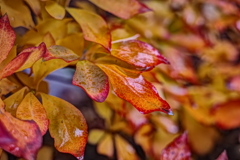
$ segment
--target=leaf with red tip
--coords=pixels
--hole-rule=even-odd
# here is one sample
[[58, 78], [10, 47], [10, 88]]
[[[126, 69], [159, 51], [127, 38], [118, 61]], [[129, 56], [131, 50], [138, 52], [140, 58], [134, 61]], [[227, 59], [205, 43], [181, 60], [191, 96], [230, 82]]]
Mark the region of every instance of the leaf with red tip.
[[155, 111], [161, 111], [166, 113], [170, 115], [172, 115], [172, 111], [171, 111], [170, 107], [166, 101], [160, 98], [155, 87], [149, 82], [145, 80], [142, 76], [137, 74], [137, 75], [123, 68], [113, 65], [108, 65], [98, 64], [99, 67], [107, 74], [112, 85], [115, 93], [121, 98], [131, 103], [136, 108], [141, 112], [145, 114], [148, 113]]
[[93, 3], [99, 7], [119, 17], [124, 19], [128, 19], [137, 14], [142, 13], [149, 11], [151, 10], [145, 5], [136, 0], [106, 0], [89, 0]]
[[23, 158], [28, 160], [32, 160], [36, 159], [36, 156], [37, 152], [41, 146], [42, 142], [42, 136], [40, 131], [37, 125], [34, 121], [23, 121], [13, 117], [12, 115], [4, 111], [3, 106], [3, 102], [1, 101], [2, 105], [0, 108], [0, 148], [1, 148], [14, 155], [18, 157], [23, 157]]
[[46, 47], [44, 43], [41, 43], [38, 47], [34, 47], [28, 48], [24, 50], [16, 57], [5, 66], [0, 74], [0, 77], [3, 78], [4, 78], [14, 73], [15, 72], [23, 70], [28, 68], [32, 66], [36, 61], [42, 57], [46, 50]]
[[44, 108], [37, 98], [36, 98], [32, 92], [29, 92], [24, 98], [18, 107], [16, 113], [16, 117], [22, 120], [34, 120], [37, 124], [39, 127], [41, 131], [42, 135], [44, 135], [48, 129], [48, 126], [49, 122], [47, 118], [46, 112]]
[[46, 60], [57, 59], [61, 59], [65, 61], [66, 62], [71, 62], [80, 58], [80, 57], [71, 50], [62, 46], [56, 45], [52, 45], [54, 46], [49, 47], [47, 50], [46, 54], [44, 54], [43, 59]]
[[59, 98], [42, 93], [40, 93], [42, 98], [43, 105], [46, 110], [47, 114], [48, 117], [50, 122], [49, 129], [51, 135], [54, 139], [54, 144], [56, 149], [61, 152], [68, 153], [69, 153], [81, 160], [83, 159], [84, 155], [85, 146], [87, 142], [87, 138], [88, 134], [87, 129], [87, 125], [85, 119], [80, 111], [75, 107], [71, 104]]
[[147, 43], [136, 40], [129, 40], [131, 41], [122, 42], [114, 44], [112, 46], [111, 54], [116, 57], [124, 61], [137, 67], [146, 68], [146, 70], [152, 69], [155, 66], [161, 63], [169, 64], [169, 63], [166, 58], [163, 57], [159, 52], [159, 51]]
[[0, 59], [0, 64], [5, 58], [6, 60], [7, 56], [11, 49], [14, 45], [14, 44], [16, 37], [15, 33], [12, 28], [9, 21], [8, 17], [6, 14], [0, 18], [0, 46], [1, 50]]
[[92, 12], [90, 12], [86, 10], [71, 8], [67, 8], [67, 10], [71, 15], [80, 25], [83, 31], [84, 38], [89, 41], [95, 42], [100, 44], [104, 47], [109, 50], [111, 47], [111, 37], [110, 32], [106, 23], [103, 18], [96, 14]]
[[76, 66], [76, 71], [73, 77], [73, 84], [82, 88], [83, 88], [92, 99], [98, 102], [103, 102], [106, 98], [108, 94], [109, 90], [109, 84], [107, 75], [102, 71], [99, 67], [92, 63], [84, 60], [85, 61], [79, 61]]
[[188, 144], [188, 137], [186, 132], [184, 133], [175, 139], [174, 140], [174, 141], [169, 144], [166, 148], [162, 150], [161, 156], [161, 160], [190, 160], [191, 156], [191, 153], [190, 148]]
[[226, 102], [215, 106], [211, 111], [211, 115], [214, 117], [216, 125], [223, 129], [232, 129], [236, 128], [240, 126], [240, 118], [239, 120], [240, 114], [240, 109], [239, 105], [240, 103], [240, 99], [233, 99], [235, 100], [230, 100]]

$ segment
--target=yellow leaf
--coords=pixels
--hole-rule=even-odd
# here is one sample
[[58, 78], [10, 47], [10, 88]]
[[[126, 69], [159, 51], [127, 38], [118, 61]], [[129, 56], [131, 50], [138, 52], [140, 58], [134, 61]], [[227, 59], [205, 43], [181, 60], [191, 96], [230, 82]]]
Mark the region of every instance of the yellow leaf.
[[34, 84], [38, 86], [39, 83], [50, 73], [56, 70], [67, 66], [69, 63], [66, 62], [60, 59], [53, 59], [48, 61], [44, 61], [41, 59], [39, 60], [34, 64], [32, 68], [34, 76], [34, 81], [33, 79]]
[[102, 139], [99, 143], [97, 147], [97, 150], [99, 154], [103, 154], [109, 156], [107, 157], [112, 157], [114, 152], [113, 139], [111, 134], [106, 133]]
[[134, 148], [133, 148], [131, 144], [130, 144], [124, 139], [120, 136], [118, 135], [115, 136], [115, 141], [117, 153], [118, 159], [125, 160], [137, 160], [139, 159]]
[[57, 150], [61, 152], [68, 153], [72, 154], [73, 155], [79, 159], [83, 159], [85, 147], [87, 140], [88, 133], [87, 132], [87, 125], [85, 119], [82, 114], [76, 107], [69, 103], [59, 98], [42, 93], [40, 93], [40, 94], [42, 98], [44, 108], [45, 108], [50, 122], [49, 129], [51, 135], [54, 139], [54, 144]]
[[24, 0], [27, 4], [28, 2], [28, 4], [31, 8], [33, 11], [35, 15], [39, 15], [41, 11], [40, 1], [38, 0]]
[[43, 136], [45, 134], [48, 129], [48, 127], [49, 121], [48, 121], [46, 112], [43, 106], [42, 105], [32, 92], [29, 92], [24, 98], [18, 107], [16, 113], [16, 117], [22, 120], [34, 120], [37, 124], [38, 125], [40, 130]]
[[45, 46], [49, 47], [53, 45], [55, 45], [55, 40], [50, 32], [47, 32], [43, 37], [43, 42], [47, 45]]
[[60, 20], [64, 18], [65, 14], [65, 9], [60, 5], [56, 2], [54, 1], [47, 1], [46, 4], [45, 8], [48, 13], [53, 17], [56, 19], [59, 19]]
[[23, 88], [13, 94], [4, 100], [5, 106], [5, 110], [10, 113], [11, 113], [12, 116], [16, 117], [16, 112], [17, 108], [23, 99], [26, 91], [27, 89], [28, 91], [27, 87], [23, 87]]
[[88, 141], [89, 143], [93, 144], [97, 144], [101, 139], [102, 137], [103, 139], [104, 131], [102, 130], [96, 129], [92, 129], [89, 134]]
[[34, 26], [33, 19], [32, 21], [31, 13], [27, 6], [24, 4], [23, 0], [1, 0], [0, 3], [2, 14], [7, 13], [12, 27], [17, 27], [22, 26], [28, 28], [30, 28]]
[[98, 43], [105, 47], [105, 48], [109, 50], [111, 47], [111, 39], [110, 32], [106, 23], [103, 18], [96, 14], [89, 11], [83, 10], [81, 9], [67, 8], [67, 10], [80, 25], [83, 31], [84, 38], [87, 40]]
[[60, 39], [57, 41], [56, 42], [57, 45], [60, 45], [65, 47], [71, 50], [75, 53], [81, 57], [83, 53], [84, 45], [84, 41], [82, 33], [74, 33], [76, 34], [71, 34], [65, 37]]

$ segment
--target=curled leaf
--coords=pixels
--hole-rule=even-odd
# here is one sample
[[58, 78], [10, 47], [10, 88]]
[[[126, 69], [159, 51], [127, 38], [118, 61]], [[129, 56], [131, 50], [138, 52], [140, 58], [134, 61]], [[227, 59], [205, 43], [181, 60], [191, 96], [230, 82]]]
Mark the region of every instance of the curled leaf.
[[103, 18], [96, 14], [95, 13], [80, 9], [68, 8], [67, 9], [67, 10], [80, 25], [83, 31], [84, 38], [87, 40], [98, 43], [105, 47], [105, 48], [109, 50], [111, 47], [111, 39], [110, 32], [106, 23]]
[[7, 56], [11, 49], [14, 45], [14, 44], [16, 37], [15, 33], [12, 28], [9, 22], [8, 16], [6, 14], [0, 18], [0, 46], [1, 50], [0, 59], [0, 64], [5, 58], [6, 60]]
[[40, 131], [37, 125], [34, 121], [23, 121], [13, 117], [12, 115], [4, 111], [3, 106], [1, 106], [0, 109], [0, 148], [1, 148], [14, 155], [18, 157], [22, 157], [28, 160], [32, 160], [36, 159], [36, 155], [38, 150], [41, 146], [42, 142], [42, 136]]
[[62, 46], [56, 45], [54, 45], [50, 47], [47, 50], [46, 55], [45, 53], [43, 58], [44, 60], [57, 59], [61, 59], [67, 62], [71, 62], [80, 58], [80, 57], [71, 50]]
[[124, 19], [128, 19], [135, 15], [139, 13], [143, 13], [149, 11], [151, 10], [147, 7], [147, 6], [142, 3], [141, 3], [137, 0], [116, 0], [118, 1], [112, 0], [106, 0], [108, 1], [102, 0], [89, 0], [93, 3], [99, 7], [119, 17]]
[[[161, 98], [159, 96], [156, 89], [151, 83], [147, 81], [140, 75], [135, 75], [129, 71], [123, 68], [113, 65], [108, 65], [98, 64], [98, 65], [108, 76], [111, 83], [113, 87], [114, 92], [121, 98], [124, 99], [129, 102], [142, 113], [146, 114], [155, 111], [161, 111], [166, 113], [172, 116], [172, 112], [167, 102]], [[128, 75], [132, 75], [131, 77]]]
[[80, 61], [77, 63], [76, 70], [76, 71], [73, 77], [73, 84], [82, 88], [83, 88], [92, 99], [98, 102], [103, 102], [106, 98], [108, 94], [109, 90], [109, 84], [107, 75], [97, 66], [94, 64], [88, 61]]
[[83, 159], [84, 155], [85, 146], [87, 142], [87, 125], [85, 119], [80, 111], [75, 107], [71, 104], [59, 98], [42, 93], [40, 93], [42, 98], [43, 105], [46, 110], [49, 121], [50, 122], [49, 129], [51, 135], [54, 139], [54, 144], [57, 150], [61, 152], [68, 153], [69, 153], [81, 160]]
[[137, 67], [146, 68], [147, 70], [151, 69], [155, 66], [161, 63], [169, 64], [169, 63], [166, 58], [163, 57], [159, 52], [159, 51], [147, 43], [136, 40], [129, 40], [131, 41], [122, 42], [114, 44], [113, 44], [111, 52], [112, 55], [124, 61]]

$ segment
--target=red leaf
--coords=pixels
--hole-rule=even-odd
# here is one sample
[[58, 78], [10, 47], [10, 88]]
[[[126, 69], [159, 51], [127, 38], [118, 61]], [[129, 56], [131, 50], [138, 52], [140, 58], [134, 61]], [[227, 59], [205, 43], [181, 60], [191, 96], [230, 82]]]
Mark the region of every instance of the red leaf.
[[73, 77], [73, 84], [82, 88], [83, 88], [92, 99], [98, 102], [103, 102], [107, 97], [109, 90], [109, 84], [107, 75], [97, 66], [92, 63], [88, 61], [80, 61], [77, 63], [76, 70], [76, 71]]
[[158, 50], [155, 49], [155, 48], [148, 44], [147, 43], [136, 40], [131, 40], [129, 41], [117, 43], [112, 45], [112, 49], [111, 54], [116, 57], [128, 63], [138, 67], [145, 68], [146, 68], [146, 70], [152, 69], [155, 66], [161, 63], [169, 64], [169, 63], [166, 58], [165, 58], [160, 54]]
[[0, 18], [0, 46], [1, 50], [0, 59], [0, 64], [5, 58], [6, 60], [7, 56], [14, 44], [16, 37], [15, 33], [10, 25], [9, 20], [7, 15], [6, 14]]
[[99, 7], [119, 17], [124, 19], [128, 19], [135, 15], [139, 13], [143, 13], [151, 10], [145, 5], [141, 3], [136, 0], [106, 0], [89, 0], [93, 3]]
[[232, 129], [236, 128], [240, 126], [240, 118], [239, 120], [240, 114], [240, 109], [239, 105], [240, 103], [240, 99], [236, 99], [234, 100], [230, 100], [226, 102], [215, 106], [211, 111], [212, 116], [216, 119], [215, 120], [216, 125], [223, 129]]
[[14, 73], [15, 72], [23, 70], [32, 66], [36, 61], [42, 57], [46, 50], [46, 47], [44, 43], [41, 43], [38, 47], [34, 47], [28, 48], [24, 50], [16, 57], [5, 66], [0, 74], [0, 78], [4, 78]]
[[3, 106], [1, 106], [0, 109], [0, 148], [1, 148], [14, 155], [18, 157], [22, 157], [28, 160], [35, 160], [38, 149], [41, 147], [42, 141], [42, 137], [41, 132], [38, 127], [36, 123], [33, 121], [23, 121], [13, 117], [12, 115], [4, 111]]
[[145, 114], [148, 113], [155, 111], [161, 111], [166, 113], [172, 116], [172, 112], [167, 102], [160, 98], [155, 87], [149, 82], [145, 80], [142, 76], [137, 74], [137, 75], [123, 68], [113, 65], [108, 65], [98, 64], [99, 67], [107, 74], [112, 85], [115, 93], [121, 98], [131, 103], [136, 108], [141, 112]]
[[191, 153], [190, 148], [188, 144], [188, 137], [186, 132], [184, 133], [175, 139], [174, 140], [174, 141], [169, 144], [166, 148], [162, 150], [161, 156], [161, 160], [190, 160], [191, 156]]

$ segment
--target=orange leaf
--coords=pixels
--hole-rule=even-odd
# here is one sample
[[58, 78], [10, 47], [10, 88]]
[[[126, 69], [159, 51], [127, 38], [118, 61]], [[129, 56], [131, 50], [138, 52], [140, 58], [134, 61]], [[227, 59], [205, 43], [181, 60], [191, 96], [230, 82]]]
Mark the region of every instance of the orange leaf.
[[[134, 76], [130, 71], [120, 67], [113, 65], [106, 65], [98, 64], [98, 65], [108, 76], [111, 83], [113, 87], [114, 92], [121, 98], [129, 102], [142, 113], [146, 114], [155, 111], [161, 111], [166, 113], [172, 116], [172, 112], [167, 102], [160, 98], [155, 87], [149, 82], [144, 79], [141, 75], [136, 75]], [[127, 74], [132, 75], [131, 77], [127, 76]]]
[[85, 120], [81, 112], [75, 107], [71, 104], [59, 98], [42, 93], [40, 93], [42, 98], [43, 104], [45, 108], [50, 122], [49, 129], [51, 135], [54, 139], [54, 144], [57, 150], [61, 152], [68, 153], [72, 154], [80, 160], [82, 160], [84, 156], [85, 144], [86, 146], [87, 140], [87, 125]]
[[0, 74], [0, 77], [3, 78], [4, 78], [14, 73], [15, 72], [23, 70], [32, 66], [36, 61], [42, 57], [46, 50], [46, 47], [44, 43], [41, 43], [38, 47], [34, 47], [28, 48], [24, 50], [16, 57], [5, 66]]
[[211, 111], [212, 116], [215, 118], [216, 124], [218, 126], [223, 129], [232, 129], [236, 128], [240, 126], [240, 118], [239, 120], [240, 114], [240, 110], [239, 106], [240, 102], [240, 99], [236, 99], [234, 100], [230, 100], [226, 102], [215, 106]]
[[0, 148], [1, 148], [14, 155], [18, 157], [22, 157], [28, 160], [32, 160], [36, 159], [36, 155], [38, 150], [41, 146], [42, 142], [42, 136], [40, 131], [37, 125], [34, 121], [23, 121], [13, 117], [12, 115], [4, 111], [3, 106], [3, 102], [0, 103], [2, 103], [0, 109]]
[[1, 80], [0, 81], [0, 87], [1, 93], [0, 91], [0, 96], [5, 95], [15, 90], [19, 87], [18, 85], [12, 82], [6, 78], [5, 78]]
[[93, 3], [99, 7], [119, 17], [124, 19], [128, 19], [135, 15], [139, 13], [143, 13], [151, 10], [145, 5], [141, 3], [136, 0], [106, 0], [89, 0]]
[[80, 61], [78, 62], [76, 67], [76, 71], [73, 77], [73, 84], [82, 88], [83, 88], [92, 99], [98, 102], [103, 102], [106, 98], [109, 92], [109, 84], [107, 75], [97, 66], [90, 62], [83, 60], [85, 61]]
[[18, 107], [16, 113], [16, 117], [22, 120], [34, 120], [37, 124], [39, 127], [41, 131], [42, 135], [44, 135], [48, 129], [48, 126], [49, 122], [47, 118], [46, 112], [44, 108], [37, 98], [36, 98], [32, 92], [29, 92], [24, 98]]
[[136, 40], [129, 40], [131, 41], [122, 42], [114, 44], [112, 46], [111, 54], [116, 57], [128, 63], [138, 67], [146, 68], [146, 70], [152, 69], [155, 66], [161, 63], [169, 64], [169, 62], [160, 54], [158, 50], [155, 49], [155, 48], [148, 44], [147, 43]]
[[80, 25], [83, 31], [84, 38], [87, 40], [98, 43], [105, 47], [105, 48], [109, 50], [111, 47], [111, 39], [110, 32], [106, 23], [103, 18], [96, 14], [85, 10], [80, 9], [68, 8], [67, 9], [67, 10]]
[[46, 60], [57, 59], [61, 59], [67, 62], [71, 62], [80, 58], [80, 57], [71, 50], [62, 46], [56, 45], [54, 45], [50, 47], [47, 50], [46, 55], [45, 53], [43, 59]]
[[190, 160], [191, 156], [190, 147], [189, 149], [187, 133], [186, 132], [184, 133], [175, 139], [174, 140], [174, 141], [169, 144], [166, 148], [162, 150], [161, 156], [161, 160]]
[[16, 37], [15, 33], [10, 25], [9, 20], [7, 15], [6, 14], [0, 18], [0, 45], [1, 51], [0, 60], [0, 64], [5, 58], [6, 60], [7, 56], [14, 44]]

